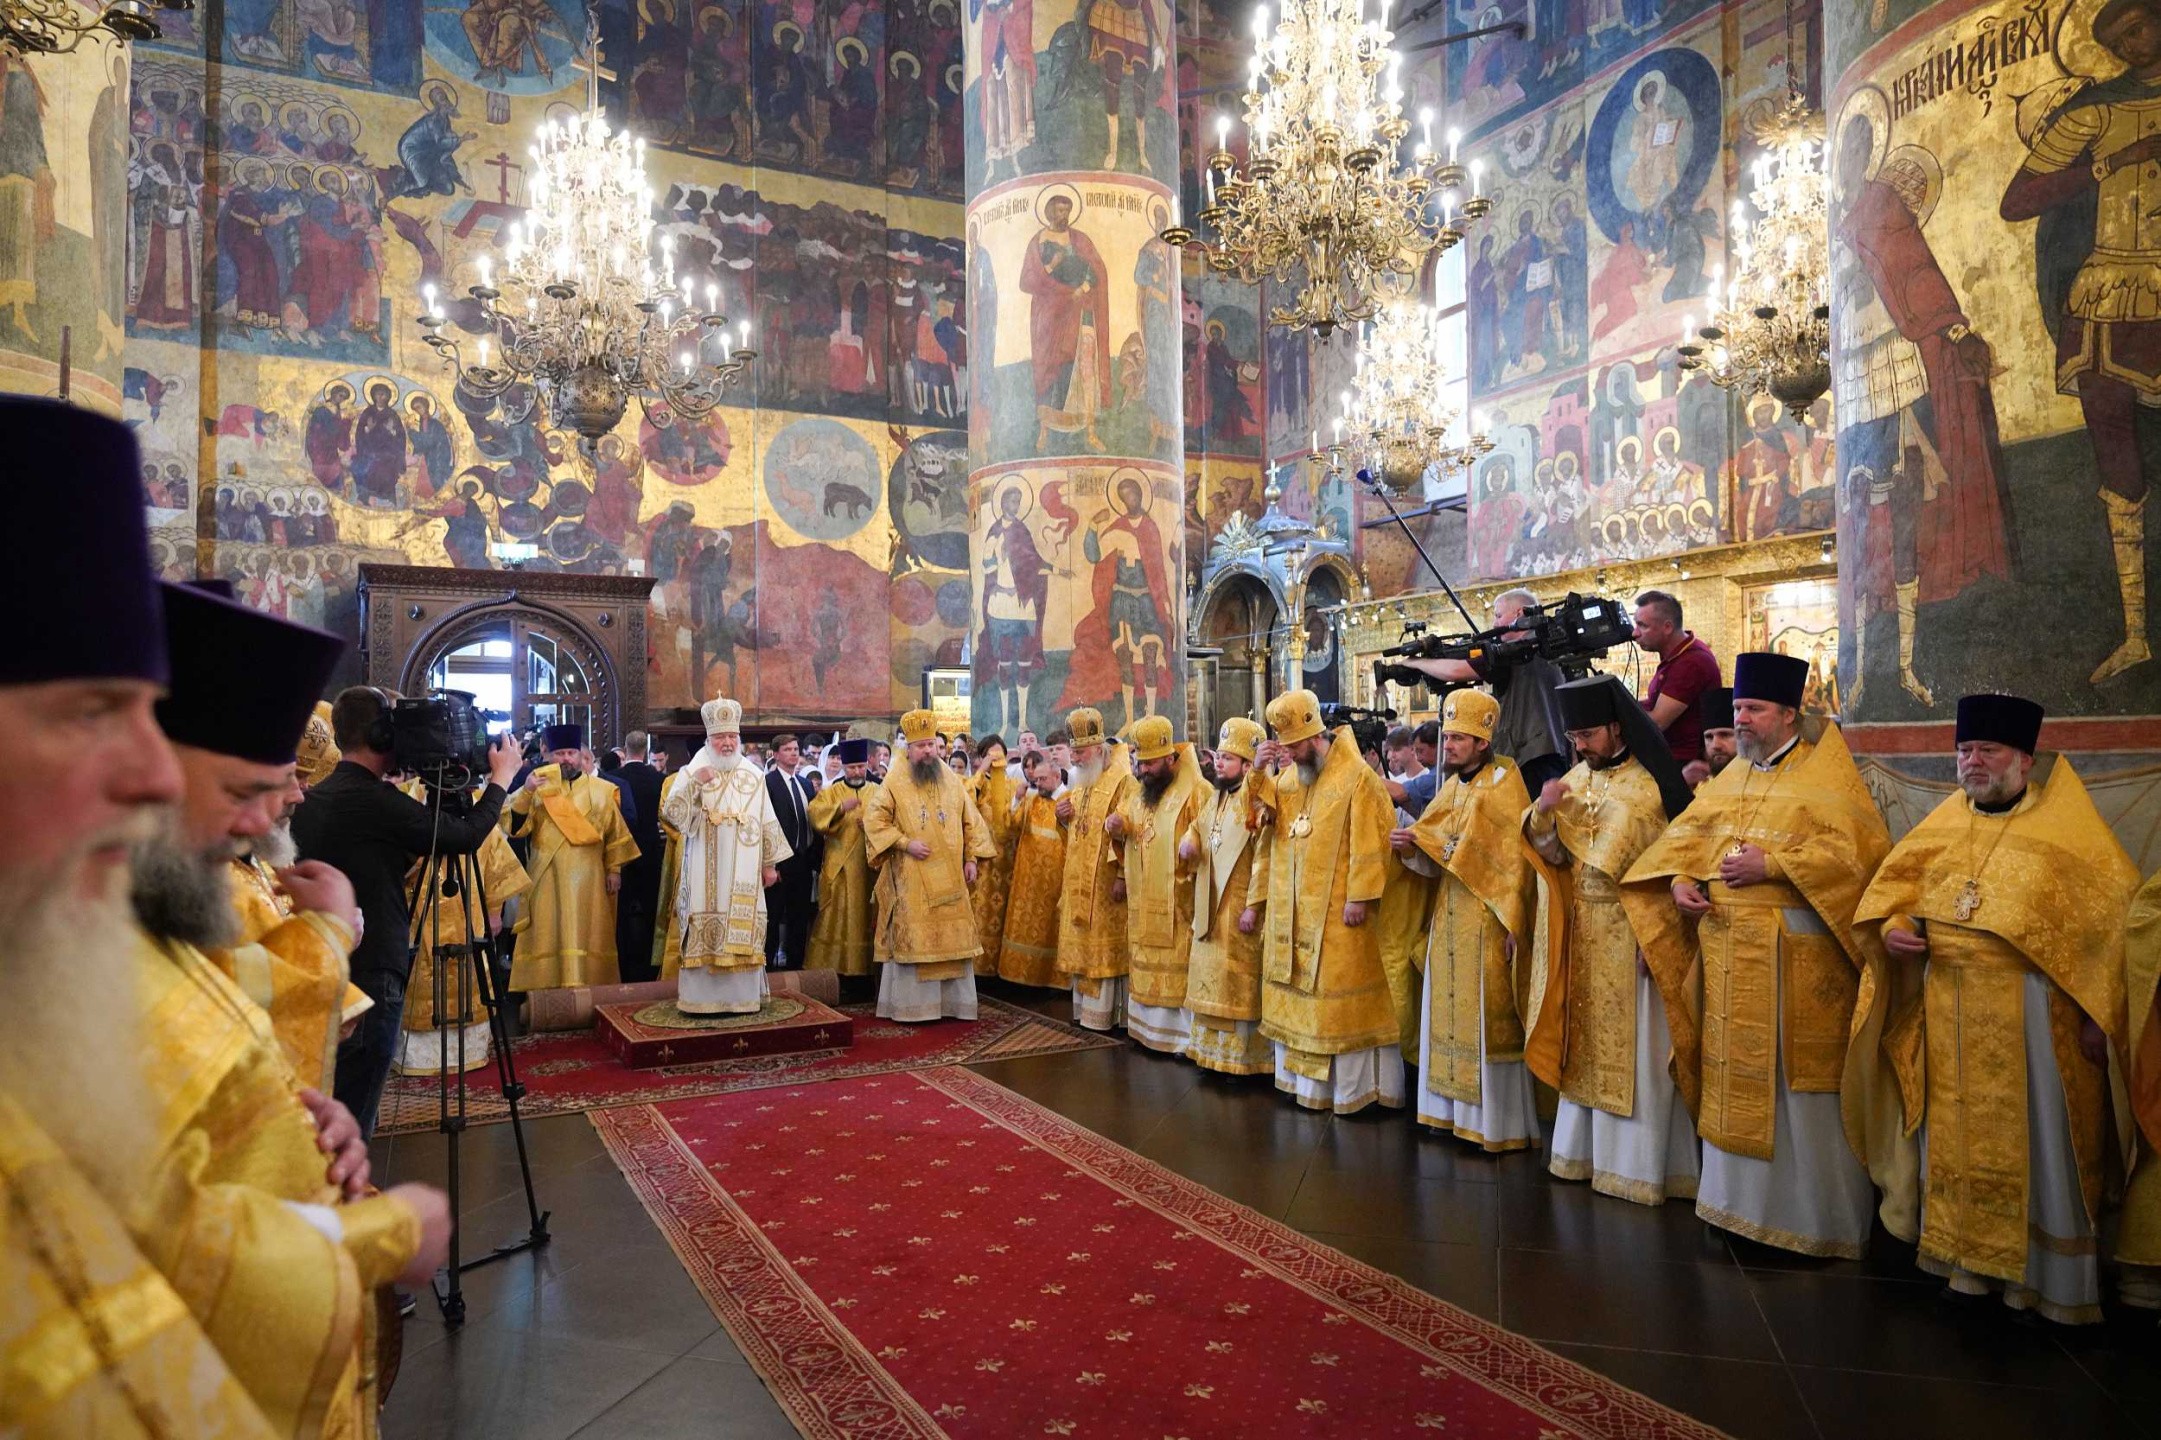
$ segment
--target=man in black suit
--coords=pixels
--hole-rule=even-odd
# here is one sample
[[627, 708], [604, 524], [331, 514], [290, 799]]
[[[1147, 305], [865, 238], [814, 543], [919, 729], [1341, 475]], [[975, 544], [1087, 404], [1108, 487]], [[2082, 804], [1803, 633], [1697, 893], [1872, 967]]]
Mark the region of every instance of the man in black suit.
[[623, 790], [625, 819], [639, 847], [640, 856], [623, 867], [617, 914], [618, 963], [622, 980], [627, 983], [656, 978], [653, 950], [664, 847], [658, 820], [663, 773], [650, 762], [650, 739], [645, 731], [631, 731], [624, 737], [621, 766], [607, 776]]
[[819, 843], [806, 813], [813, 791], [802, 763], [799, 738], [785, 733], [772, 742], [773, 762], [765, 777], [773, 811], [794, 854], [778, 866], [779, 881], [765, 892], [768, 917], [765, 945], [767, 967], [773, 969], [800, 969], [804, 964], [813, 917], [813, 886], [820, 867]]

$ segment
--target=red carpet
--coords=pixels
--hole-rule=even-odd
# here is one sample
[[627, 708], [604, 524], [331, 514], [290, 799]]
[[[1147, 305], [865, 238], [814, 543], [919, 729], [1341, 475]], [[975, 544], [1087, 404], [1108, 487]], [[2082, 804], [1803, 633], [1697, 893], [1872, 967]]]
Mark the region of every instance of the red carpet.
[[[592, 1029], [521, 1037], [514, 1045], [517, 1074], [528, 1090], [520, 1111], [529, 1118], [723, 1093], [1108, 1046], [1123, 1042], [984, 996], [977, 1020], [904, 1025], [877, 1019], [869, 1002], [842, 1006], [855, 1020], [854, 1047], [638, 1070], [625, 1067]], [[378, 1133], [394, 1135], [435, 1129], [440, 1114], [437, 1077], [392, 1075], [382, 1101]], [[509, 1118], [492, 1066], [468, 1074], [467, 1119], [472, 1125], [499, 1122]]]
[[977, 1075], [953, 1068], [609, 1111], [591, 1119], [719, 1318], [801, 1432], [810, 1437], [1184, 1437], [1572, 1437], [1714, 1437], [1717, 1432], [1192, 1183]]

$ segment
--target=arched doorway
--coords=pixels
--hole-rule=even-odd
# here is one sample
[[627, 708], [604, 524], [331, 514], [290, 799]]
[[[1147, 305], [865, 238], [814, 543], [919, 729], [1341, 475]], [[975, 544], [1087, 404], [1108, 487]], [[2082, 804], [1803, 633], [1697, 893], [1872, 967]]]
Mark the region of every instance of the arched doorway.
[[1234, 573], [1222, 577], [1204, 601], [1195, 639], [1202, 649], [1221, 652], [1194, 660], [1194, 673], [1199, 703], [1199, 736], [1212, 744], [1224, 720], [1236, 715], [1261, 720], [1274, 690], [1270, 668], [1272, 641], [1281, 611], [1267, 583], [1252, 574]]
[[594, 718], [594, 676], [587, 671], [594, 658], [589, 647], [562, 634], [560, 622], [542, 612], [514, 612], [489, 617], [476, 629], [463, 628], [421, 657], [425, 688], [472, 692], [493, 734], [507, 727], [521, 734], [552, 724], [578, 724], [590, 736], [597, 733]]

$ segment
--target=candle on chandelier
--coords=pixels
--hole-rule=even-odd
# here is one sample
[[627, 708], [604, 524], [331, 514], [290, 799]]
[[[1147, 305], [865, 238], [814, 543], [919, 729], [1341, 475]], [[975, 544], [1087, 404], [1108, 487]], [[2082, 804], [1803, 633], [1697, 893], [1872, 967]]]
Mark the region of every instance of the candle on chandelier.
[[489, 367], [490, 343], [487, 335], [482, 335], [479, 339], [478, 345], [479, 363], [480, 368], [485, 369]]
[[1431, 135], [1434, 113], [1431, 106], [1421, 108], [1419, 114], [1422, 138], [1422, 151], [1431, 152]]
[[706, 287], [707, 313], [718, 313], [718, 282], [708, 281]]
[[1460, 128], [1452, 127], [1446, 133], [1448, 163], [1453, 166], [1458, 160], [1458, 152], [1462, 133]]
[[682, 368], [687, 377], [692, 371], [694, 366], [694, 357], [692, 352], [686, 349], [680, 356]]
[[1256, 7], [1253, 24], [1253, 32], [1257, 43], [1265, 44], [1268, 34], [1268, 9], [1266, 5]]
[[1218, 145], [1219, 151], [1227, 151], [1228, 145], [1228, 137], [1231, 121], [1228, 115], [1219, 113], [1216, 122]]
[[422, 287], [424, 302], [424, 313], [432, 318], [436, 318], [438, 314], [436, 303], [436, 286], [432, 283], [424, 283]]
[[1482, 196], [1482, 179], [1485, 163], [1481, 160], [1475, 160], [1470, 163], [1469, 169], [1473, 199]]
[[739, 333], [740, 339], [738, 349], [750, 350], [751, 328], [751, 320], [745, 319], [739, 323]]
[[479, 257], [478, 266], [481, 286], [485, 289], [492, 289], [492, 263], [490, 257], [484, 254]]
[[1690, 314], [1684, 316], [1682, 328], [1682, 344], [1686, 345], [1693, 343], [1695, 336], [1694, 316]]

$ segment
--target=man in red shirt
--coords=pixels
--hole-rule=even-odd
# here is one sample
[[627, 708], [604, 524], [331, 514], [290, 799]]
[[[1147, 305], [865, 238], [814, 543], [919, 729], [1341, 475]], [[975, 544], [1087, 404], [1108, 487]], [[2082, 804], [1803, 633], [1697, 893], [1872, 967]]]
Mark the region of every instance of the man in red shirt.
[[1708, 646], [1682, 627], [1683, 612], [1679, 600], [1666, 592], [1650, 590], [1636, 597], [1634, 640], [1640, 648], [1658, 656], [1658, 664], [1642, 703], [1665, 735], [1674, 758], [1684, 766], [1703, 757], [1703, 720], [1701, 700], [1705, 692], [1721, 684], [1720, 665]]

